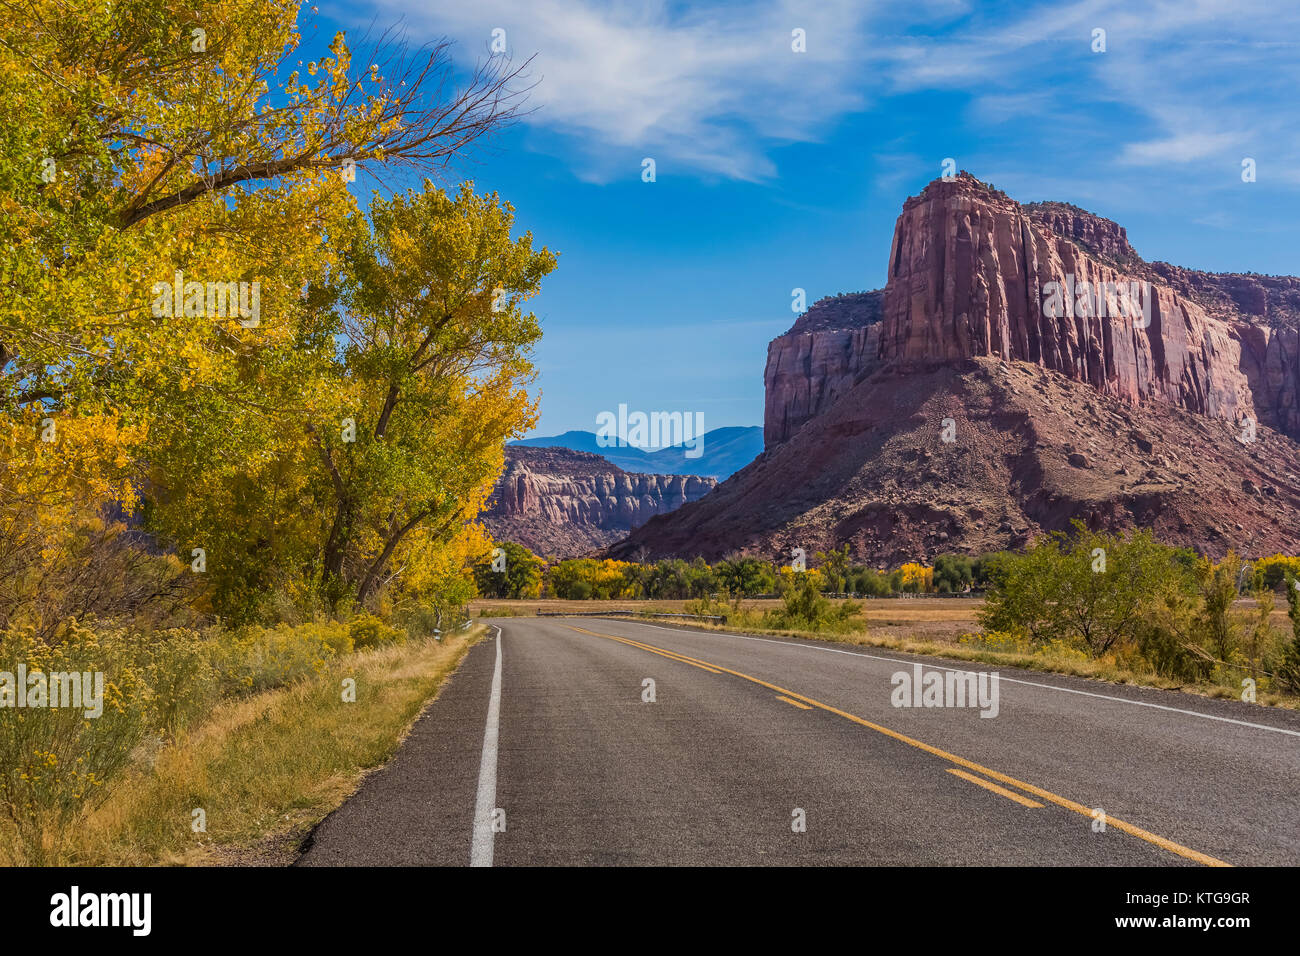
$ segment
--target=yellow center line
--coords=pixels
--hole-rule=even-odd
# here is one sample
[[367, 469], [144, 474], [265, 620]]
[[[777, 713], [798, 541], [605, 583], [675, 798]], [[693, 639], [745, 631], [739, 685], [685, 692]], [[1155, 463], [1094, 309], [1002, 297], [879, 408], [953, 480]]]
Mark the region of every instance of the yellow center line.
[[[715, 674], [720, 674], [721, 671], [708, 664], [665, 649], [657, 648], [646, 645], [636, 644], [635, 646], [663, 657], [703, 669]], [[564, 625], [573, 630], [590, 635], [604, 637], [630, 644], [635, 643], [623, 639], [590, 631], [570, 625]]]
[[808, 710], [812, 709], [811, 706], [789, 698], [781, 695], [777, 695], [777, 699], [801, 709]]
[[[804, 695], [738, 671], [629, 639], [566, 625], [575, 631], [616, 641], [702, 667], [733, 675], [846, 719], [945, 760], [1013, 787], [1091, 819], [1094, 813], [1090, 808], [1046, 790], [953, 754]], [[1174, 854], [1207, 866], [1226, 867], [1231, 864], [1159, 836], [1107, 814], [1106, 821], [1108, 825]]]
[[1033, 801], [1022, 795], [1006, 789], [958, 768], [948, 768], [948, 772], [1027, 807], [1034, 808], [1042, 808], [1043, 804]]

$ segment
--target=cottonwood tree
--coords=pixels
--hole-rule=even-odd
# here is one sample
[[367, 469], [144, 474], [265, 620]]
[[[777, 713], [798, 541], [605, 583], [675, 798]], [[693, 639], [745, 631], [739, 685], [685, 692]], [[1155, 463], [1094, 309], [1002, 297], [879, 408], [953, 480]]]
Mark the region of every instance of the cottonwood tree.
[[505, 541], [498, 545], [504, 553], [504, 570], [494, 570], [490, 554], [474, 566], [473, 573], [478, 593], [484, 596], [503, 598], [522, 598], [537, 597], [540, 593], [545, 563], [527, 548], [514, 542]]
[[[339, 242], [357, 213], [344, 170], [437, 169], [515, 116], [521, 104], [520, 71], [495, 57], [456, 84], [447, 42], [410, 52], [384, 35], [357, 67], [341, 33], [320, 60], [300, 59], [299, 2], [217, 0], [6, 0], [0, 6], [0, 99], [7, 104], [0, 132], [0, 372], [0, 529], [17, 543], [0, 555], [0, 582], [24, 580], [32, 559], [58, 544], [62, 528], [135, 508], [144, 486], [157, 532], [177, 546], [216, 541], [214, 572], [241, 578], [231, 588], [264, 586], [266, 568], [291, 556], [280, 550], [307, 532], [296, 509], [308, 498], [300, 476], [302, 422], [317, 415], [304, 396], [335, 406], [318, 385], [319, 357], [332, 343], [319, 325], [320, 309], [303, 291], [330, 286]], [[261, 321], [212, 312], [212, 297], [156, 308], [155, 283], [172, 284], [178, 272], [186, 282], [258, 284]], [[259, 496], [264, 481], [278, 494]]]
[[365, 603], [385, 581], [390, 562], [408, 535], [420, 531], [437, 539], [450, 538], [477, 514], [503, 464], [503, 440], [532, 426], [537, 407], [524, 388], [534, 377], [528, 354], [541, 333], [536, 317], [522, 308], [557, 262], [547, 248], [534, 249], [531, 232], [512, 239], [513, 208], [494, 194], [477, 195], [467, 182], [452, 197], [426, 180], [424, 189], [374, 201], [370, 213], [372, 231], [357, 237], [348, 254], [341, 331], [346, 340], [335, 369], [346, 414], [359, 425], [353, 442], [320, 423], [308, 425], [327, 484], [329, 525], [321, 544], [321, 569], [332, 601], [350, 594]]
[[817, 552], [814, 556], [822, 575], [827, 591], [834, 593], [843, 593], [847, 588], [848, 574], [850, 565], [849, 556], [849, 546], [847, 543], [836, 549], [831, 549], [826, 552]]
[[9, 108], [2, 133], [6, 214], [0, 221], [0, 269], [8, 290], [0, 321], [0, 402], [12, 410], [38, 402], [85, 401], [101, 388], [132, 379], [136, 364], [185, 356], [184, 347], [204, 338], [211, 360], [232, 344], [188, 316], [150, 315], [147, 291], [155, 279], [170, 280], [178, 267], [235, 280], [299, 246], [309, 259], [320, 254], [302, 235], [330, 218], [329, 201], [345, 198], [343, 167], [435, 169], [513, 117], [520, 104], [519, 71], [493, 57], [456, 88], [446, 41], [412, 54], [382, 37], [370, 54], [373, 66], [356, 71], [342, 33], [330, 44], [330, 55], [286, 74], [298, 56], [297, 1], [160, 3], [155, 0], [28, 0], [5, 3], [0, 25], [0, 90]]

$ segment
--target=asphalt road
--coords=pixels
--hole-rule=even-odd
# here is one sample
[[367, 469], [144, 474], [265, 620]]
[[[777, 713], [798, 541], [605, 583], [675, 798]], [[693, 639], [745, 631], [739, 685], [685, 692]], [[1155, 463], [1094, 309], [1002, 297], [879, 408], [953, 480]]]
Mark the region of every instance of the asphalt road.
[[923, 662], [923, 672], [991, 672], [993, 668], [835, 644], [708, 633], [618, 619], [516, 618], [490, 621], [492, 637], [476, 644], [393, 760], [318, 828], [299, 865], [1103, 865], [1300, 864], [1300, 715], [1254, 705], [999, 668], [997, 715], [983, 718], [979, 707], [901, 707], [893, 675]]

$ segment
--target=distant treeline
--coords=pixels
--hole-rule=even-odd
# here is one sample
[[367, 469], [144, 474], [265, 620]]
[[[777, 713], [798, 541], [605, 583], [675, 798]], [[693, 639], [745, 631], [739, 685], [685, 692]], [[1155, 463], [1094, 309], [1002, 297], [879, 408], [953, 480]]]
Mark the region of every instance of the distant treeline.
[[815, 553], [806, 571], [755, 557], [735, 557], [710, 564], [698, 557], [693, 560], [667, 559], [654, 562], [634, 562], [585, 558], [548, 563], [521, 545], [505, 542], [494, 569], [491, 560], [477, 566], [474, 573], [480, 595], [499, 598], [624, 599], [697, 599], [715, 596], [746, 597], [784, 593], [784, 586], [795, 574], [806, 574], [819, 593], [865, 597], [879, 597], [899, 594], [958, 593], [986, 586], [997, 555], [974, 557], [951, 555], [938, 557], [931, 568], [912, 561], [890, 571], [851, 563], [847, 546], [837, 550]]
[[[738, 557], [709, 564], [702, 559], [647, 562], [577, 559], [548, 564], [518, 544], [502, 544], [496, 566], [479, 565], [474, 574], [481, 595], [506, 598], [552, 597], [566, 599], [691, 599], [700, 613], [720, 614], [733, 624], [811, 631], [863, 629], [860, 605], [851, 600], [834, 603], [828, 596], [871, 597], [904, 594], [949, 594], [981, 590], [986, 597], [977, 615], [983, 633], [964, 636], [963, 642], [984, 649], [1108, 661], [1118, 666], [1181, 681], [1211, 682], [1251, 700], [1258, 689], [1300, 694], [1300, 558], [1280, 554], [1248, 563], [1232, 552], [1218, 563], [1189, 549], [1165, 546], [1144, 530], [1122, 535], [1095, 533], [1076, 522], [1071, 532], [1048, 535], [1023, 552], [939, 556], [930, 568], [914, 561], [887, 571], [851, 563], [848, 548], [815, 553], [806, 571], [754, 557]], [[740, 598], [776, 594], [785, 606], [758, 613], [743, 609]], [[1271, 621], [1282, 588], [1291, 627], [1279, 630]], [[1241, 597], [1253, 597], [1255, 606], [1237, 605]]]
[[[480, 596], [500, 598], [619, 599], [696, 599], [715, 596], [752, 597], [783, 593], [781, 583], [798, 572], [790, 565], [755, 557], [735, 557], [710, 564], [702, 558], [638, 562], [585, 558], [548, 562], [520, 544], [504, 542], [494, 570], [491, 558], [474, 567], [475, 582]], [[1008, 572], [1037, 549], [1024, 553], [1001, 551], [977, 555], [939, 555], [931, 566], [909, 561], [891, 570], [851, 563], [847, 544], [840, 549], [815, 553], [805, 572], [820, 593], [862, 598], [909, 594], [955, 594], [985, 591], [999, 581], [999, 569]], [[1288, 575], [1300, 578], [1300, 557], [1278, 555], [1239, 565], [1249, 571], [1249, 578], [1242, 577], [1241, 588], [1281, 590]], [[1160, 546], [1167, 562], [1190, 569], [1203, 559], [1189, 549]], [[1115, 536], [1094, 536], [1099, 548], [1109, 544], [1112, 550], [1126, 539]]]

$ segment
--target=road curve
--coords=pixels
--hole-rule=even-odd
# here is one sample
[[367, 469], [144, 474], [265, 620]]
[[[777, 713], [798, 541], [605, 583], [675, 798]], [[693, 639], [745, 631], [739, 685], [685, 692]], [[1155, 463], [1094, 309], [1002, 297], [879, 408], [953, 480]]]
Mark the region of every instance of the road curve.
[[903, 707], [894, 674], [994, 671], [990, 667], [829, 643], [713, 633], [614, 618], [497, 619], [419, 721], [393, 761], [318, 827], [298, 865], [709, 865], [1294, 865], [1300, 862], [1300, 714], [1227, 701], [1000, 668], [997, 716], [981, 717], [979, 707]]

